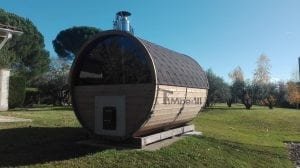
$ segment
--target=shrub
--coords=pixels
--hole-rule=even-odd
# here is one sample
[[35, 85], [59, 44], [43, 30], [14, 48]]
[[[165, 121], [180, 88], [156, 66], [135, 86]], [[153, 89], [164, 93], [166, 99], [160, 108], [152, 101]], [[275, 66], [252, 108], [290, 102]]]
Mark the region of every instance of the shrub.
[[206, 107], [208, 107], [213, 105], [216, 103], [226, 102], [229, 97], [230, 99], [230, 93], [229, 86], [225, 83], [223, 79], [215, 74], [211, 69], [208, 69], [206, 72], [207, 78], [209, 83], [209, 87], [208, 94], [206, 102]]
[[22, 107], [25, 97], [25, 89], [26, 85], [25, 82], [25, 78], [20, 76], [11, 76], [9, 82], [9, 108]]
[[63, 60], [59, 59], [60, 60], [53, 60], [50, 67], [50, 71], [48, 72], [42, 76], [37, 80], [35, 80], [34, 86], [37, 87], [40, 92], [40, 103], [45, 104], [62, 105], [66, 105], [70, 104], [69, 99], [68, 75], [68, 73], [70, 68], [70, 64], [69, 64]]
[[34, 104], [39, 104], [40, 102], [40, 93], [38, 89], [36, 88], [26, 88], [25, 100], [24, 101], [24, 106], [32, 106]]

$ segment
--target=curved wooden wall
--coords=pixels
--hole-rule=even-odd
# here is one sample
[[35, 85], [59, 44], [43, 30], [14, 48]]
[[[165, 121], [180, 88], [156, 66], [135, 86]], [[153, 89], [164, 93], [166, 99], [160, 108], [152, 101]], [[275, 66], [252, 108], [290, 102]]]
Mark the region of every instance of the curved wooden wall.
[[187, 123], [188, 122], [195, 118], [205, 104], [207, 95], [207, 89], [190, 88], [184, 87], [173, 86], [161, 85], [157, 85], [156, 89], [156, 93], [154, 104], [150, 115], [148, 119], [138, 131], [133, 136], [140, 136], [151, 132], [157, 130], [170, 128]]

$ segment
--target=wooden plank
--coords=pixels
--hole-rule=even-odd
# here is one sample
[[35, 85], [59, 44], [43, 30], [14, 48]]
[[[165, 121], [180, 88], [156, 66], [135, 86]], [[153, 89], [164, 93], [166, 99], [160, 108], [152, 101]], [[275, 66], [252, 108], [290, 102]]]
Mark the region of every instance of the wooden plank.
[[192, 115], [188, 115], [180, 116], [173, 122], [178, 122], [176, 121], [180, 122], [184, 120], [192, 120], [193, 119], [198, 115], [196, 114]]
[[184, 110], [189, 109], [187, 110], [194, 109], [201, 109], [202, 105], [197, 105], [189, 104], [181, 105], [173, 104], [169, 105], [161, 104], [157, 104], [154, 109], [154, 113], [160, 113], [167, 110], [177, 110], [179, 111], [182, 107]]
[[167, 85], [159, 85], [159, 89], [162, 89], [172, 91], [185, 91], [186, 89], [186, 87], [171, 86]]
[[166, 131], [165, 131], [158, 133], [143, 137], [135, 137], [139, 142], [141, 147], [144, 147], [150, 144], [166, 139], [176, 136], [181, 135], [185, 133], [194, 131], [195, 129], [194, 125], [187, 125], [189, 126], [185, 126], [177, 128], [176, 128]]
[[147, 127], [161, 124], [165, 124], [167, 125], [172, 122], [175, 121], [176, 117], [175, 115], [173, 116], [168, 117], [164, 118], [159, 118], [157, 117], [152, 119], [151, 121], [147, 122], [148, 123], [144, 126]]
[[172, 122], [180, 122], [186, 120], [191, 120], [197, 116], [197, 114], [189, 114], [191, 115], [173, 116], [164, 118], [162, 117], [157, 117], [157, 118], [152, 120], [148, 122], [147, 123], [144, 127], [149, 127], [161, 124], [166, 123], [166, 126], [170, 126], [174, 123]]
[[198, 114], [199, 111], [193, 110], [191, 111], [184, 111], [180, 113], [167, 113], [169, 112], [161, 113], [154, 114], [150, 117], [155, 117], [163, 119], [163, 118], [174, 115], [175, 116], [181, 116], [195, 114], [195, 115]]
[[[178, 108], [178, 111], [174, 111], [166, 109], [165, 109], [163, 110], [158, 111], [160, 112], [155, 111], [157, 112], [153, 113], [151, 117], [161, 117], [169, 115], [178, 115], [180, 111]], [[189, 109], [185, 109], [181, 111], [180, 115], [186, 115], [192, 113], [198, 113], [200, 110], [200, 108], [191, 108]]]
[[173, 91], [180, 91], [178, 92], [183, 91], [184, 93], [187, 89], [187, 92], [204, 92], [202, 91], [206, 92], [208, 90], [206, 89], [194, 88], [190, 88], [177, 86], [161, 85], [159, 85], [159, 88], [162, 89]]

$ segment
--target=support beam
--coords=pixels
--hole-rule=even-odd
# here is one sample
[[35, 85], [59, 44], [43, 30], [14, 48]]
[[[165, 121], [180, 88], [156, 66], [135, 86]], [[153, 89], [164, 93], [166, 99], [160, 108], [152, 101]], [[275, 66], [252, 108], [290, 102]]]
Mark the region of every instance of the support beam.
[[1, 37], [3, 38], [2, 42], [0, 44], [0, 51], [4, 45], [5, 45], [8, 40], [12, 38], [12, 35], [9, 31], [6, 35], [0, 36]]
[[188, 126], [184, 126], [177, 128], [172, 129], [158, 133], [150, 135], [143, 137], [135, 137], [135, 139], [139, 147], [142, 148], [150, 144], [170, 138], [184, 134], [188, 132], [191, 132], [195, 130], [195, 126], [193, 125], [186, 125]]
[[3, 38], [2, 42], [0, 44], [0, 51], [1, 49], [7, 42], [7, 41], [11, 39], [13, 35], [15, 35], [19, 36], [23, 34], [23, 32], [16, 29], [18, 28], [6, 25], [0, 24], [0, 37]]

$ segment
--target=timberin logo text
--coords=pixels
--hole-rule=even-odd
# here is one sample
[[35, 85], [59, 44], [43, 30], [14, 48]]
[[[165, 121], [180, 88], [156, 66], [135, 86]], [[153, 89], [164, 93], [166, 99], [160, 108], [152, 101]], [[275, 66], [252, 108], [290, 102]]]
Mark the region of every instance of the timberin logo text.
[[173, 91], [162, 89], [158, 89], [163, 92], [163, 104], [200, 104], [198, 105], [202, 104], [202, 100], [201, 97], [168, 97], [168, 96], [173, 94]]

